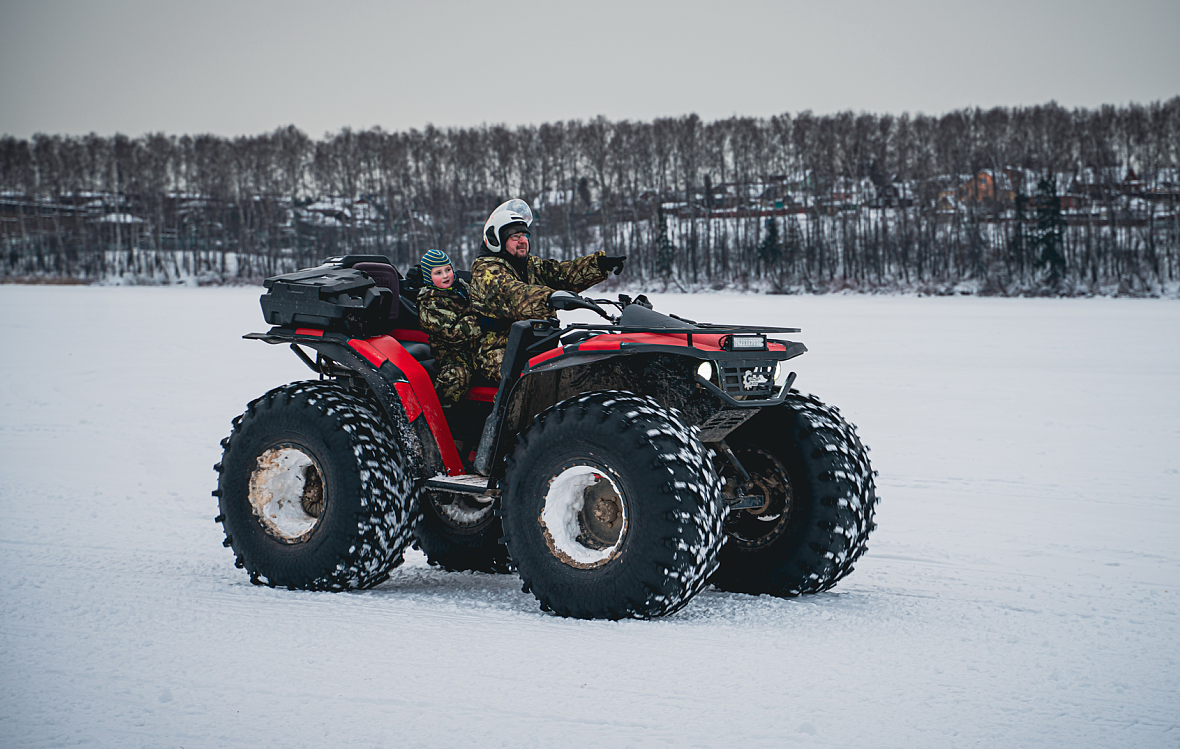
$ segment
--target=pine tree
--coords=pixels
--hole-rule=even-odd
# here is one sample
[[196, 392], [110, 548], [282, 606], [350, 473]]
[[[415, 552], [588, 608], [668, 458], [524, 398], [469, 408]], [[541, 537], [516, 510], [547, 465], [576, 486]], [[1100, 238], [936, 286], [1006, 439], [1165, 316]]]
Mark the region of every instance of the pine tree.
[[668, 236], [667, 223], [662, 207], [658, 212], [659, 232], [656, 241], [656, 269], [658, 274], [663, 280], [666, 288], [674, 269], [675, 247]]
[[773, 269], [782, 257], [782, 250], [777, 222], [772, 216], [766, 219], [766, 234], [757, 249], [758, 257], [764, 265]]
[[803, 239], [798, 219], [792, 214], [787, 220], [785, 236], [783, 245], [786, 264], [785, 273], [794, 275], [797, 271], [796, 266], [800, 258], [803, 245]]
[[1026, 250], [1025, 209], [1028, 203], [1028, 197], [1020, 190], [1015, 194], [1014, 205], [1014, 225], [1009, 244], [1009, 269], [1019, 281], [1023, 282], [1026, 265]]
[[1045, 280], [1048, 290], [1060, 293], [1066, 273], [1066, 260], [1064, 254], [1064, 231], [1065, 223], [1061, 210], [1061, 204], [1052, 175], [1047, 175], [1038, 182], [1037, 195], [1037, 222], [1033, 238], [1033, 248], [1037, 258], [1035, 265], [1046, 272]]

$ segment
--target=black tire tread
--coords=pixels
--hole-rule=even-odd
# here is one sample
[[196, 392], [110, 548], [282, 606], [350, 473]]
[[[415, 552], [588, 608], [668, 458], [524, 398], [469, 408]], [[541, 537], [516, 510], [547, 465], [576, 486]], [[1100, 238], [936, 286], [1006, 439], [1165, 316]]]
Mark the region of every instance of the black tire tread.
[[461, 539], [455, 534], [449, 533], [444, 521], [437, 517], [433, 509], [427, 505], [431, 502], [428, 489], [420, 498], [421, 511], [415, 523], [413, 546], [424, 553], [429, 564], [450, 572], [474, 571], [495, 574], [511, 573], [511, 565], [507, 550], [502, 542], [501, 521], [497, 516], [488, 527], [466, 539]]
[[796, 445], [808, 491], [796, 493], [795, 501], [809, 499], [810, 505], [805, 512], [806, 524], [793, 547], [776, 550], [774, 564], [764, 564], [772, 559], [764, 554], [762, 569], [730, 562], [737, 554], [723, 554], [721, 569], [711, 582], [721, 589], [740, 592], [795, 596], [829, 590], [852, 571], [855, 562], [866, 552], [868, 535], [876, 528], [875, 513], [878, 500], [868, 450], [860, 440], [855, 427], [844, 419], [837, 408], [826, 405], [813, 395], [804, 395], [793, 390], [782, 407], [790, 413], [787, 438]]
[[522, 580], [522, 591], [533, 593], [543, 610], [574, 618], [651, 618], [676, 612], [704, 587], [717, 565], [717, 554], [724, 540], [723, 524], [725, 508], [720, 498], [720, 482], [712, 466], [712, 456], [678, 414], [650, 398], [623, 391], [599, 391], [575, 396], [550, 407], [523, 434], [507, 465], [505, 502], [512, 502], [519, 476], [530, 470], [532, 445], [544, 446], [575, 437], [588, 426], [610, 429], [617, 448], [651, 456], [650, 470], [659, 486], [643, 495], [643, 501], [660, 505], [648, 516], [662, 518], [663, 542], [656, 548], [634, 550], [647, 558], [631, 564], [631, 576], [607, 604], [572, 585], [556, 585], [523, 568], [518, 557], [528, 546], [525, 512], [510, 512], [503, 516], [505, 541]]
[[[369, 588], [382, 582], [403, 561], [403, 551], [411, 539], [412, 528], [419, 509], [417, 503], [419, 489], [410, 462], [391, 434], [398, 432], [380, 418], [380, 405], [337, 382], [313, 380], [292, 383], [275, 388], [249, 403], [244, 413], [234, 418], [230, 435], [224, 441], [223, 459], [214, 467], [218, 474], [219, 518], [225, 532], [225, 544], [233, 549], [236, 566], [244, 567], [255, 584], [299, 589], [337, 591]], [[300, 579], [284, 579], [282, 572], [271, 569], [264, 554], [259, 554], [247, 544], [235, 542], [235, 515], [230, 506], [236, 499], [226, 484], [225, 465], [243, 431], [264, 414], [281, 409], [313, 409], [336, 423], [352, 448], [362, 484], [354, 529], [348, 530], [351, 540], [346, 551], [319, 573]]]

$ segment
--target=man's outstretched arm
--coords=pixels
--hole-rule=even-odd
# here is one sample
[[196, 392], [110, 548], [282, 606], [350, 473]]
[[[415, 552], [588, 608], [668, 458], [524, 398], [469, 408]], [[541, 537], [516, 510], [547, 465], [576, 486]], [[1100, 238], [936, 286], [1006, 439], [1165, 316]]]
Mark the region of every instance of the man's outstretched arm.
[[593, 254], [565, 261], [541, 259], [536, 264], [536, 272], [541, 281], [552, 289], [557, 289], [580, 292], [606, 279], [609, 272], [602, 269], [599, 259], [605, 256], [605, 252], [599, 251]]

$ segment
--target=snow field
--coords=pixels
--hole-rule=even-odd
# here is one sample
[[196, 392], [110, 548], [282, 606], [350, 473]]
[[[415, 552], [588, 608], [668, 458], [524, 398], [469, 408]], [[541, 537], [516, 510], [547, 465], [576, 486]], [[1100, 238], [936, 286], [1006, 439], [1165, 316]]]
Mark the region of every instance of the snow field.
[[239, 337], [263, 328], [255, 288], [196, 289], [0, 286], [3, 357], [0, 386], [0, 746], [554, 746], [586, 742], [650, 746], [944, 747], [948, 746], [1175, 747], [1180, 743], [1180, 334], [1180, 306], [1171, 300], [653, 295], [656, 308], [714, 322], [795, 325], [811, 351], [793, 362], [799, 388], [839, 407], [871, 448], [882, 500], [868, 551], [852, 574], [829, 593], [789, 600], [705, 591], [678, 614], [655, 622], [579, 622], [543, 614], [513, 575], [448, 574], [428, 567], [417, 552], [378, 589], [349, 595], [254, 588], [221, 544], [212, 468], [231, 420], [254, 396], [311, 374], [289, 351]]

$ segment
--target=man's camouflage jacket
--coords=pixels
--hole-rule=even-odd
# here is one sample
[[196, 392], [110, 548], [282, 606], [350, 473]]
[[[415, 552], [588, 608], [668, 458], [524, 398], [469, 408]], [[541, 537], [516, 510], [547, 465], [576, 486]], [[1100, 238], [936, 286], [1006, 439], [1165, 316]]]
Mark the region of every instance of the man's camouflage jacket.
[[513, 321], [548, 318], [553, 314], [548, 304], [549, 297], [554, 290], [565, 290], [578, 293], [604, 280], [608, 274], [599, 269], [597, 259], [605, 253], [600, 251], [593, 254], [565, 261], [544, 259], [531, 255], [527, 257], [527, 273], [524, 279], [503, 255], [486, 255], [478, 257], [472, 264], [471, 299], [472, 306], [480, 315], [500, 321]]

